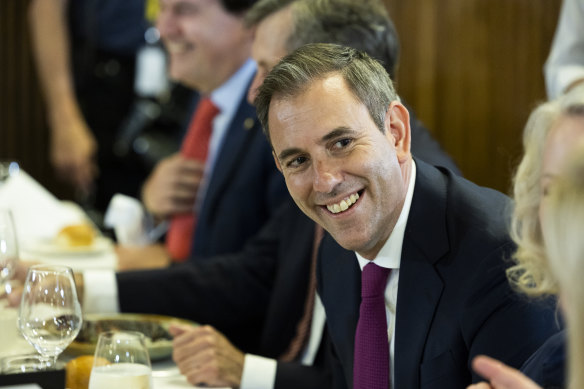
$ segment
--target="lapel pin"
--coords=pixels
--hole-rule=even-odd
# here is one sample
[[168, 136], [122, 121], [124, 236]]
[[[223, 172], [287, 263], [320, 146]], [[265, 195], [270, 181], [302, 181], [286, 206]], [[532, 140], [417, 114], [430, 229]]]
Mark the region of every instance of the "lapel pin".
[[253, 118], [249, 117], [245, 119], [243, 125], [246, 130], [249, 130], [253, 128], [255, 120]]

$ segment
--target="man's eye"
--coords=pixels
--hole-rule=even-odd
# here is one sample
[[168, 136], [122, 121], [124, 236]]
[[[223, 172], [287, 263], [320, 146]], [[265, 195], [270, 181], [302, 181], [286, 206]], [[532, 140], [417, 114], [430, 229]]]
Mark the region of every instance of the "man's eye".
[[352, 141], [352, 139], [348, 138], [344, 138], [334, 143], [334, 147], [339, 148], [343, 148], [349, 145]]
[[302, 156], [301, 156], [293, 159], [288, 162], [287, 166], [292, 167], [298, 167], [305, 163], [307, 160], [307, 158]]

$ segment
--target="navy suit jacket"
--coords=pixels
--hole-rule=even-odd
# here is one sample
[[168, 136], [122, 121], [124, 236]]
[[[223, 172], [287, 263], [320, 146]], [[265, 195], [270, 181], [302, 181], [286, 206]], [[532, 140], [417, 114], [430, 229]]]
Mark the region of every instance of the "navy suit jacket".
[[242, 249], [246, 241], [261, 228], [284, 200], [289, 197], [283, 177], [276, 167], [272, 155], [271, 147], [264, 136], [254, 107], [247, 102], [244, 96], [226, 134], [214, 167], [200, 211], [197, 217], [197, 224], [190, 258], [203, 258], [238, 251]]
[[[237, 254], [219, 256], [207, 261], [194, 261], [176, 265], [165, 269], [125, 272], [117, 274], [120, 307], [123, 312], [155, 313], [181, 317], [205, 324], [211, 324], [226, 335], [234, 344], [245, 351], [269, 357], [276, 358], [285, 352], [296, 332], [297, 324], [303, 315], [308, 288], [309, 275], [314, 237], [314, 222], [304, 215], [290, 198], [280, 208], [261, 231]], [[276, 389], [321, 389], [327, 387], [329, 381], [327, 365], [331, 354], [326, 351], [329, 343], [326, 331], [314, 367], [303, 366], [298, 363], [278, 363], [276, 378]]]
[[[496, 191], [479, 187], [445, 169], [437, 169], [416, 159], [417, 172], [414, 192], [403, 243], [399, 277], [395, 333], [394, 376], [396, 389], [431, 388], [462, 388], [480, 379], [470, 369], [471, 359], [478, 354], [487, 354], [518, 368], [554, 331], [554, 312], [530, 304], [511, 290], [505, 275], [506, 261], [515, 247], [507, 235], [508, 198]], [[317, 276], [320, 295], [325, 307], [329, 332], [337, 359], [333, 370], [334, 388], [352, 388], [353, 370], [354, 336], [359, 314], [361, 279], [361, 273], [355, 254], [340, 247], [329, 235], [322, 242]]]
[[408, 107], [410, 115], [411, 135], [411, 151], [412, 155], [432, 165], [446, 167], [458, 175], [462, 175], [462, 173], [450, 155], [446, 153], [438, 142], [420, 120], [416, 116], [413, 110]]
[[563, 330], [558, 333], [547, 340], [525, 363], [521, 368], [521, 371], [545, 389], [561, 389], [566, 387], [566, 382], [565, 377], [567, 365], [566, 356], [566, 331]]

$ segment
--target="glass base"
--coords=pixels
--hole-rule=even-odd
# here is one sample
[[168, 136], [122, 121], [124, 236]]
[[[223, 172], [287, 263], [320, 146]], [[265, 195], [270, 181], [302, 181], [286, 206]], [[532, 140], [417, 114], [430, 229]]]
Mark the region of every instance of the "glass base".
[[21, 355], [8, 356], [0, 359], [0, 374], [9, 374], [26, 373], [51, 370], [57, 370], [63, 368], [63, 363], [59, 361], [55, 363], [51, 360], [47, 360], [47, 359], [38, 354], [27, 354]]

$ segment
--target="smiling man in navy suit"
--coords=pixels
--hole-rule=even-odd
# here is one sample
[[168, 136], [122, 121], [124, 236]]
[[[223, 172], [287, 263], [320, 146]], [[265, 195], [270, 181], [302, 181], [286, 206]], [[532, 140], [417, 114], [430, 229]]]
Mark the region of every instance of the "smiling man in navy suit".
[[470, 361], [478, 352], [493, 355], [513, 366], [519, 366], [553, 331], [553, 313], [528, 304], [513, 294], [505, 278], [505, 260], [514, 248], [505, 228], [509, 203], [507, 197], [493, 190], [477, 186], [445, 169], [433, 167], [411, 156], [409, 113], [400, 101], [387, 74], [380, 64], [358, 50], [334, 45], [314, 44], [302, 47], [282, 60], [266, 78], [255, 101], [259, 117], [272, 146], [276, 164], [283, 174], [290, 194], [301, 210], [328, 231], [321, 246], [317, 273], [318, 289], [325, 308], [336, 361], [333, 373], [335, 388], [461, 388], [478, 379], [470, 370]]

